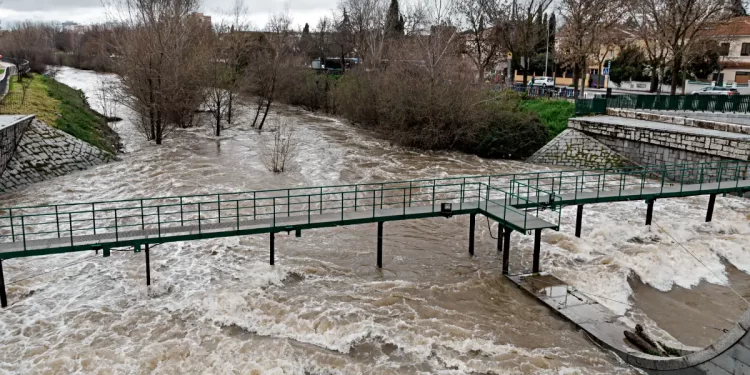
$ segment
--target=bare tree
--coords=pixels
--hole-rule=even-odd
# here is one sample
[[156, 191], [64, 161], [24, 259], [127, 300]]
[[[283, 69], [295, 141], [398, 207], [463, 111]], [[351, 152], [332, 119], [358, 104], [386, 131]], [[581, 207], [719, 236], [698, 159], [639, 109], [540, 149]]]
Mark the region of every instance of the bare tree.
[[671, 56], [671, 95], [676, 94], [679, 74], [683, 65], [683, 60], [690, 49], [692, 44], [699, 43], [699, 38], [712, 24], [720, 19], [721, 12], [724, 8], [724, 2], [715, 0], [632, 0], [632, 14], [638, 21], [647, 25], [653, 32], [651, 38], [656, 39], [666, 48]]
[[491, 19], [484, 4], [484, 0], [460, 0], [458, 7], [460, 12], [467, 26], [466, 35], [466, 55], [470, 57], [477, 70], [477, 80], [478, 82], [484, 79], [487, 69], [497, 62], [502, 49], [498, 29], [492, 24]]
[[[595, 61], [600, 56], [602, 45], [608, 45], [603, 42], [606, 38], [606, 30], [616, 23], [619, 14], [617, 10], [620, 5], [618, 1], [580, 0], [561, 0], [560, 7], [560, 12], [563, 17], [565, 24], [562, 31], [562, 36], [558, 39], [562, 53], [560, 55], [564, 65], [573, 68], [574, 78], [574, 86], [580, 96], [584, 94], [586, 72], [591, 58], [596, 56]], [[579, 81], [583, 79], [579, 89]]]
[[269, 171], [276, 173], [281, 173], [290, 170], [293, 166], [293, 162], [297, 154], [297, 141], [294, 128], [281, 120], [276, 120], [269, 134], [261, 134], [262, 139], [260, 145], [261, 158], [264, 165]]
[[264, 125], [275, 96], [281, 70], [285, 67], [292, 55], [292, 48], [295, 44], [291, 34], [291, 19], [287, 11], [271, 16], [266, 27], [266, 32], [253, 53], [253, 64], [255, 68], [251, 73], [255, 93], [258, 98], [253, 124], [254, 127], [260, 130]]
[[205, 73], [206, 61], [210, 60], [205, 42], [211, 33], [211, 26], [196, 14], [198, 0], [119, 0], [119, 23], [125, 27], [115, 36], [114, 42], [118, 56], [115, 67], [121, 78], [122, 86], [128, 99], [124, 103], [138, 113], [142, 119], [140, 129], [147, 138], [161, 144], [164, 138], [176, 127], [191, 126], [193, 113], [204, 101]]
[[486, 11], [490, 14], [498, 30], [501, 39], [506, 50], [512, 53], [514, 65], [520, 64], [523, 75], [523, 84], [527, 83], [531, 56], [535, 55], [537, 45], [547, 37], [545, 33], [539, 33], [539, 27], [545, 14], [553, 0], [483, 0]]

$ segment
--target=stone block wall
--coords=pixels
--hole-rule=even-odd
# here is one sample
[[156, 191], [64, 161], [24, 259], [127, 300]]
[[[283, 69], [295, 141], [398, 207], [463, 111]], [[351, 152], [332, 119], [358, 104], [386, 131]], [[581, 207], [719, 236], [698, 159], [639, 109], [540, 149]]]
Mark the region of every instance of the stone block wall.
[[527, 161], [532, 163], [567, 166], [577, 168], [610, 168], [626, 166], [635, 164], [626, 157], [602, 143], [578, 130], [572, 129], [567, 129], [530, 157]]
[[741, 134], [750, 135], [750, 126], [741, 124], [737, 124], [719, 121], [708, 120], [686, 117], [660, 113], [643, 112], [627, 109], [623, 109], [607, 108], [607, 115], [619, 117], [644, 120], [691, 127], [723, 131]]
[[0, 176], [4, 172], [9, 162], [12, 158], [15, 152], [17, 146], [26, 130], [34, 119], [34, 115], [30, 116], [2, 116], [6, 124], [2, 127], [0, 127]]
[[0, 193], [16, 190], [27, 185], [88, 168], [115, 160], [114, 156], [104, 151], [66, 133], [51, 127], [38, 120], [33, 120], [17, 145], [15, 154], [8, 163], [5, 171], [0, 176]]

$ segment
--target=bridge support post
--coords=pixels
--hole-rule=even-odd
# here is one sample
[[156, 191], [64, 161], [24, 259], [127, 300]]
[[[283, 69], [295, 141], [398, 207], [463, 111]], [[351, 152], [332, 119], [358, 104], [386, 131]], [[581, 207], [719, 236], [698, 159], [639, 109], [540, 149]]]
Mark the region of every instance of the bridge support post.
[[145, 251], [146, 265], [146, 272], [147, 286], [150, 286], [151, 282], [150, 273], [150, 267], [149, 248], [149, 244], [145, 244], [144, 253]]
[[577, 208], [576, 226], [575, 231], [575, 236], [579, 238], [581, 237], [582, 219], [584, 205], [578, 205]]
[[470, 216], [469, 240], [469, 253], [472, 257], [474, 254], [474, 244], [475, 240], [474, 236], [475, 228], [475, 224], [476, 214], [472, 213]]
[[540, 273], [540, 253], [541, 233], [542, 229], [536, 229], [535, 232], [534, 246], [533, 261], [532, 273]]
[[647, 206], [646, 225], [652, 225], [653, 207], [655, 199], [649, 199], [651, 200], [647, 200]]
[[378, 222], [377, 225], [377, 260], [376, 258], [378, 268], [382, 268], [382, 255], [383, 233], [383, 222]]
[[502, 271], [503, 275], [508, 275], [509, 271], [509, 258], [510, 242], [510, 238], [513, 231], [509, 228], [504, 228], [504, 232], [503, 234], [504, 240], [503, 247], [504, 245], [502, 260], [503, 264], [502, 265]]
[[7, 298], [5, 284], [2, 266], [2, 259], [0, 259], [0, 307], [4, 308], [7, 307]]
[[497, 251], [500, 252], [503, 250], [504, 227], [501, 225], [500, 224], [498, 228], [497, 243]]
[[712, 220], [713, 212], [716, 198], [716, 194], [714, 193], [715, 194], [710, 194], [709, 198], [709, 202], [706, 217], [706, 222], [711, 222]]
[[270, 265], [274, 265], [275, 258], [274, 251], [275, 233], [271, 232], [270, 235]]

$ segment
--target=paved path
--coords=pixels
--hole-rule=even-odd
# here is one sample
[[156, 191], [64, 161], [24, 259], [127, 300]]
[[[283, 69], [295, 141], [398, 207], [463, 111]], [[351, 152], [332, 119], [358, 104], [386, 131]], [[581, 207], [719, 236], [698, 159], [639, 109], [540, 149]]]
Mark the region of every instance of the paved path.
[[570, 120], [576, 120], [588, 123], [598, 123], [606, 125], [624, 126], [634, 128], [639, 128], [657, 131], [686, 134], [697, 136], [705, 136], [746, 141], [750, 141], [750, 135], [710, 129], [706, 129], [681, 125], [677, 125], [643, 120], [611, 116], [594, 116], [590, 117], [571, 118]]

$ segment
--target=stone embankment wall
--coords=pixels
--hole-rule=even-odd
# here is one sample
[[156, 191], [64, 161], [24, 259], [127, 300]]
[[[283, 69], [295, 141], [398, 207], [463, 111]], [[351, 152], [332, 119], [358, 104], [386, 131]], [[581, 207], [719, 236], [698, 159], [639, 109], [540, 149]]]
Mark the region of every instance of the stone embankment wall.
[[530, 157], [527, 161], [533, 163], [555, 165], [562, 165], [577, 168], [612, 168], [626, 166], [636, 164], [631, 161], [602, 143], [578, 130], [572, 129], [567, 129]]
[[0, 193], [14, 191], [27, 185], [88, 168], [115, 160], [115, 156], [57, 129], [51, 127], [38, 120], [33, 120], [23, 134], [5, 170], [0, 177]]
[[561, 165], [579, 168], [605, 168], [629, 165], [658, 165], [716, 161], [723, 160], [750, 160], [750, 126], [659, 114], [643, 113], [624, 110], [611, 110], [608, 116], [600, 116], [571, 118], [568, 123], [568, 130], [557, 137], [531, 157], [528, 161], [543, 164]]

